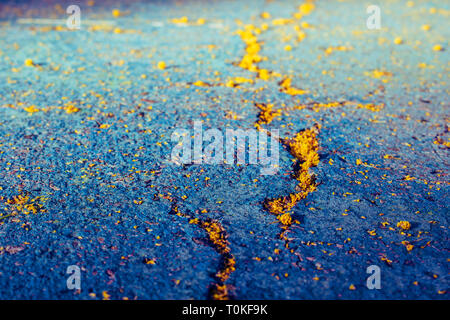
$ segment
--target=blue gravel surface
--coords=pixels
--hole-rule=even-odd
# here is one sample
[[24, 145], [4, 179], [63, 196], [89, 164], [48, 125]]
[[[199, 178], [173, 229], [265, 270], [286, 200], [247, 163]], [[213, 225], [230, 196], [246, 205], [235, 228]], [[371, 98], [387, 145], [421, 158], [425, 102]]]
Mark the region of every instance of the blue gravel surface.
[[[9, 1], [0, 3], [0, 210], [0, 299], [208, 299], [222, 259], [205, 230], [182, 215], [173, 214], [174, 205], [187, 216], [218, 221], [226, 233], [228, 244], [236, 263], [226, 282], [231, 299], [449, 299], [449, 121], [448, 52], [450, 1], [380, 1], [381, 29], [369, 30], [366, 26], [368, 4], [357, 0], [307, 2], [313, 9], [298, 20], [293, 18], [303, 1], [76, 1], [81, 9], [81, 30], [68, 31], [66, 25], [68, 1]], [[264, 208], [264, 201], [295, 192], [293, 157], [280, 143], [280, 160], [278, 174], [261, 176], [259, 165], [178, 165], [171, 162], [172, 134], [178, 127], [192, 130], [194, 120], [202, 121], [204, 128], [253, 129], [259, 113], [255, 103], [270, 103], [283, 112], [264, 128], [280, 130], [281, 137], [292, 137], [299, 131], [319, 125], [319, 165], [313, 168], [318, 188], [295, 206], [290, 215], [299, 222], [289, 229], [289, 249], [280, 237], [280, 225], [275, 216]], [[260, 47], [258, 68], [274, 72], [269, 79], [258, 78], [255, 73], [238, 66], [246, 51], [246, 44], [236, 31], [245, 29], [247, 24], [261, 31], [256, 36]], [[368, 290], [366, 267], [377, 264], [381, 270], [381, 290]], [[81, 290], [68, 290], [66, 283], [69, 265], [79, 265], [81, 272]], [[291, 77], [293, 87], [307, 90], [306, 94], [292, 96], [279, 90], [282, 77]], [[237, 86], [226, 85], [238, 77], [253, 80]], [[338, 107], [313, 107], [338, 102]], [[368, 104], [383, 106], [373, 111]], [[305, 35], [299, 42], [298, 29]], [[403, 230], [401, 221], [409, 223]]]

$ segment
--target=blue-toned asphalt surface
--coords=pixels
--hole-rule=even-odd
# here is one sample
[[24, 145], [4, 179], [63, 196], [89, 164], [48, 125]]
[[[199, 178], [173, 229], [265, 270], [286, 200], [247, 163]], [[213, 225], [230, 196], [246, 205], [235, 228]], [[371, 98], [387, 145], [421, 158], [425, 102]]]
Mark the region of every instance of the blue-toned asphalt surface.
[[[0, 299], [206, 299], [221, 259], [202, 228], [185, 218], [170, 213], [173, 198], [181, 211], [196, 217], [217, 219], [226, 231], [236, 267], [226, 282], [234, 299], [448, 299], [449, 279], [448, 225], [449, 203], [449, 121], [448, 52], [450, 1], [381, 1], [381, 30], [369, 30], [366, 26], [366, 3], [355, 1], [314, 1], [315, 8], [299, 22], [274, 26], [273, 19], [291, 18], [302, 1], [252, 1], [126, 2], [80, 2], [82, 30], [67, 31], [64, 23], [47, 25], [17, 20], [28, 18], [66, 19], [65, 9], [72, 2], [1, 2], [0, 7], [0, 206], [4, 217], [14, 211], [10, 200], [21, 194], [46, 198], [37, 214], [18, 213], [0, 220]], [[204, 128], [253, 128], [259, 111], [254, 104], [269, 102], [284, 112], [265, 128], [279, 128], [282, 136], [291, 137], [299, 131], [320, 123], [319, 142], [320, 165], [312, 169], [319, 184], [316, 190], [294, 207], [291, 215], [301, 223], [289, 229], [290, 250], [285, 249], [276, 217], [263, 208], [264, 200], [295, 192], [291, 154], [280, 145], [280, 170], [276, 175], [260, 176], [259, 165], [200, 165], [178, 166], [169, 161], [173, 145], [170, 136], [176, 128], [192, 128], [193, 121], [202, 119]], [[282, 78], [256, 79], [255, 74], [236, 65], [245, 54], [245, 42], [234, 32], [249, 24], [259, 27], [266, 22], [269, 28], [257, 36], [264, 59], [257, 66], [292, 77], [292, 85], [310, 92], [296, 97], [280, 92], [278, 83]], [[336, 108], [300, 109], [295, 105], [328, 101], [385, 104], [379, 112], [349, 105]], [[66, 269], [70, 264], [81, 267], [81, 291], [68, 290]], [[377, 264], [381, 269], [381, 290], [368, 290], [366, 267]], [[236, 76], [255, 80], [236, 88], [223, 85]], [[109, 20], [115, 27], [93, 28], [88, 21]], [[306, 37], [300, 42], [296, 41], [295, 24], [302, 24]], [[409, 221], [411, 229], [403, 231], [396, 225], [400, 221]], [[188, 25], [171, 22], [171, 18], [188, 17]], [[345, 46], [348, 50], [327, 52], [327, 47]], [[77, 108], [78, 112], [65, 112], [69, 104]], [[198, 80], [213, 86], [190, 85]], [[117, 18], [112, 15], [113, 8], [121, 11]], [[161, 60], [167, 68], [157, 68]], [[25, 66], [26, 58], [34, 62]]]

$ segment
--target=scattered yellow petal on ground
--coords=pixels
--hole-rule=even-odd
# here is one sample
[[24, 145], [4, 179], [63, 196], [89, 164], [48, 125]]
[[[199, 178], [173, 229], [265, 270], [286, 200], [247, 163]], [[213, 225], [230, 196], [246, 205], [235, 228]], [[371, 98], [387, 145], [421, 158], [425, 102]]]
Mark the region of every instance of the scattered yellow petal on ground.
[[398, 44], [397, 45], [404, 43], [403, 42], [402, 38], [398, 37], [397, 36], [394, 40], [394, 44]]
[[118, 9], [113, 9], [112, 12], [112, 16], [116, 18], [120, 16], [121, 16], [121, 11]]
[[162, 70], [166, 68], [166, 63], [164, 61], [160, 61], [159, 63], [158, 61], [157, 68], [158, 68]]
[[408, 221], [400, 221], [397, 223], [397, 227], [402, 229], [405, 230], [409, 230], [411, 226], [410, 222]]

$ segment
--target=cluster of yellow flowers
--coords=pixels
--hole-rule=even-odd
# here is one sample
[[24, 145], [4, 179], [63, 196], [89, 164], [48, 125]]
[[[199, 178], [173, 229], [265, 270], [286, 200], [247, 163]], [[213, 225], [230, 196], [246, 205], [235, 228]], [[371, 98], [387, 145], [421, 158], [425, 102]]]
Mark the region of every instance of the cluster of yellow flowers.
[[174, 18], [169, 21], [175, 24], [184, 24], [197, 25], [201, 25], [205, 24], [206, 20], [203, 18], [198, 18], [195, 22], [189, 21], [189, 18], [185, 16], [184, 16], [180, 18]]
[[38, 112], [41, 110], [34, 105], [30, 105], [30, 106], [24, 108], [25, 111], [32, 114], [36, 112]]
[[378, 112], [384, 108], [384, 104], [383, 103], [378, 105], [371, 103], [367, 103], [369, 104], [359, 104], [358, 103], [357, 108], [362, 109], [366, 109], [374, 112]]
[[349, 47], [341, 45], [339, 46], [329, 47], [325, 49], [325, 55], [329, 55], [333, 53], [333, 52], [340, 51], [349, 51], [354, 49], [351, 47]]
[[450, 131], [448, 127], [446, 125], [445, 131], [442, 133], [438, 134], [433, 142], [434, 144], [438, 145], [442, 145], [448, 148], [450, 148], [450, 138], [447, 137], [447, 141], [446, 141], [444, 136]]
[[252, 79], [250, 79], [242, 77], [236, 77], [229, 79], [226, 84], [227, 87], [236, 87], [244, 83], [250, 83], [250, 84], [254, 82]]
[[254, 26], [249, 24], [244, 26], [244, 30], [239, 30], [235, 32], [240, 36], [242, 40], [246, 45], [246, 53], [243, 57], [238, 65], [242, 68], [252, 72], [258, 73], [258, 78], [265, 80], [269, 80], [271, 74], [269, 70], [259, 68], [257, 64], [263, 60], [263, 57], [259, 54], [261, 50], [261, 45], [256, 37], [268, 26], [264, 24], [260, 29]]
[[[299, 6], [298, 8], [298, 12], [294, 13], [294, 18], [298, 20], [301, 20], [305, 15], [309, 15], [315, 8], [315, 4], [311, 1], [307, 1]], [[301, 27], [297, 25], [293, 26], [297, 34], [297, 41], [300, 42], [306, 37], [306, 33], [304, 32], [302, 28], [308, 28], [311, 26], [306, 22], [301, 22]]]
[[216, 274], [217, 281], [211, 289], [210, 292], [211, 297], [216, 300], [229, 300], [229, 294], [228, 287], [225, 283], [235, 269], [236, 262], [234, 257], [231, 252], [227, 238], [227, 234], [224, 228], [218, 221], [211, 219], [207, 219], [203, 220], [199, 218], [194, 218], [187, 214], [180, 211], [173, 198], [169, 194], [168, 196], [162, 196], [172, 202], [171, 212], [181, 217], [190, 218], [189, 223], [197, 225], [206, 231], [210, 241], [213, 245], [214, 249], [222, 256], [222, 265], [220, 269]]
[[301, 161], [301, 165], [295, 174], [295, 177], [298, 182], [296, 193], [292, 193], [287, 196], [267, 201], [265, 205], [269, 212], [277, 215], [277, 219], [280, 221], [282, 229], [284, 230], [280, 236], [283, 239], [287, 240], [285, 233], [292, 224], [298, 221], [293, 221], [289, 211], [301, 200], [307, 197], [308, 194], [316, 190], [316, 185], [313, 177], [310, 172], [310, 168], [318, 165], [319, 161], [319, 157], [318, 152], [319, 144], [316, 137], [318, 128], [314, 127], [300, 132], [292, 139], [288, 140], [287, 143], [291, 153], [297, 161]]
[[[263, 80], [268, 80], [272, 77], [279, 77], [281, 74], [258, 67], [258, 64], [265, 59], [265, 58], [260, 55], [261, 49], [261, 44], [257, 37], [259, 35], [264, 31], [266, 31], [269, 27], [267, 23], [263, 23], [260, 27], [256, 27], [250, 24], [245, 25], [243, 29], [235, 32], [241, 37], [241, 40], [246, 44], [245, 53], [238, 65], [240, 67], [254, 73], [257, 73], [257, 78]], [[294, 15], [294, 19], [277, 18], [272, 20], [272, 25], [277, 26], [295, 23], [295, 19], [300, 20], [306, 15], [310, 14], [314, 10], [315, 6], [312, 0], [309, 0], [298, 7], [298, 11]], [[287, 78], [280, 83], [282, 92], [293, 95], [299, 95], [307, 93], [307, 91], [290, 87], [291, 79]], [[300, 43], [306, 36], [305, 32], [301, 29], [310, 27], [308, 23], [302, 21], [301, 28], [298, 24], [293, 27], [297, 33], [297, 38]], [[226, 86], [234, 87], [240, 84], [235, 81], [229, 81]], [[271, 17], [269, 13], [264, 12], [260, 15], [264, 19], [268, 19]], [[288, 45], [284, 49], [288, 51], [292, 50], [292, 46]]]
[[190, 222], [198, 225], [207, 232], [209, 239], [214, 246], [215, 250], [222, 256], [222, 268], [215, 274], [218, 281], [211, 289], [211, 295], [214, 300], [229, 300], [229, 295], [228, 288], [225, 283], [235, 269], [236, 262], [234, 257], [231, 252], [227, 239], [227, 235], [222, 225], [216, 220], [209, 219], [202, 221], [197, 218], [195, 219], [191, 219]]
[[306, 94], [309, 92], [306, 90], [298, 89], [291, 86], [292, 79], [288, 77], [286, 77], [279, 83], [280, 87], [280, 91], [287, 94], [292, 95], [301, 95]]
[[29, 194], [26, 192], [19, 191], [21, 192], [17, 195], [11, 198], [6, 200], [6, 204], [8, 204], [10, 208], [7, 208], [8, 214], [4, 215], [0, 215], [0, 220], [9, 217], [18, 215], [22, 213], [26, 215], [31, 213], [34, 214], [44, 211], [43, 207], [44, 207], [45, 198], [41, 196], [38, 196], [32, 199]]
[[441, 138], [440, 139], [439, 137], [435, 139], [433, 143], [436, 144], [444, 145], [445, 146], [449, 148], [450, 148], [450, 141], [446, 141]]
[[376, 79], [381, 79], [385, 82], [389, 81], [388, 80], [388, 78], [392, 77], [393, 74], [392, 73], [388, 71], [375, 69], [371, 72], [367, 72], [363, 73], [367, 76], [370, 76]]
[[65, 104], [64, 109], [66, 112], [66, 113], [70, 114], [79, 112], [81, 110], [77, 107], [76, 107], [74, 103], [73, 103], [70, 102]]
[[258, 120], [255, 124], [255, 127], [259, 130], [262, 124], [270, 124], [275, 117], [278, 117], [282, 115], [281, 110], [273, 110], [273, 104], [257, 103], [256, 102], [255, 106], [261, 110], [258, 116]]

